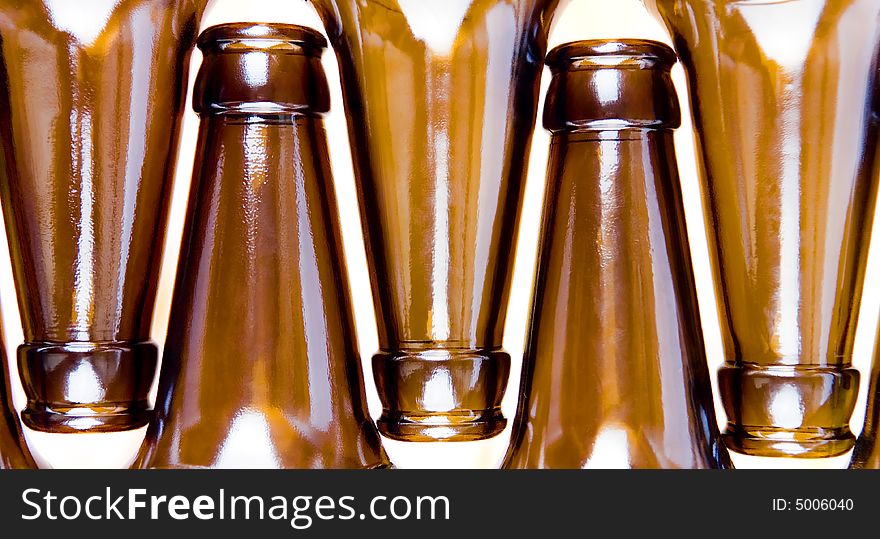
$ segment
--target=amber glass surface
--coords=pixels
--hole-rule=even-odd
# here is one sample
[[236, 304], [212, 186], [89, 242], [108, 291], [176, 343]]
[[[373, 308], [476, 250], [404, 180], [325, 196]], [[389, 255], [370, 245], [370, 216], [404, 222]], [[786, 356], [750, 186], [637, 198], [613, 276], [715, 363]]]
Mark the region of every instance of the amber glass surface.
[[208, 29], [198, 41], [205, 58], [196, 84], [195, 107], [202, 118], [196, 165], [155, 414], [139, 463], [151, 467], [187, 467], [370, 468], [388, 465], [378, 433], [367, 411], [322, 116], [329, 108], [329, 90], [319, 59], [327, 43], [319, 33], [303, 27], [288, 25], [229, 24]]
[[36, 468], [34, 461], [25, 443], [16, 411], [12, 399], [9, 374], [6, 362], [6, 354], [2, 341], [0, 341], [0, 470], [7, 469]]
[[157, 351], [149, 336], [189, 60], [206, 0], [128, 0], [89, 5], [87, 14], [78, 2], [41, 2], [30, 0], [0, 0], [0, 45], [3, 49], [0, 77], [0, 188], [25, 338], [17, 354], [28, 403], [23, 419], [30, 428], [49, 431], [124, 430], [146, 424], [147, 394], [155, 374]]
[[697, 303], [671, 131], [680, 125], [680, 111], [669, 71], [676, 58], [672, 50], [660, 43], [637, 40], [575, 42], [556, 49], [546, 59], [553, 73], [543, 121], [552, 136], [536, 285], [524, 363], [520, 402], [505, 466], [511, 468], [576, 468], [602, 466], [637, 468], [716, 468], [729, 466], [729, 458], [717, 428]]
[[856, 442], [854, 451], [851, 460], [851, 468], [862, 469], [880, 469], [880, 447], [877, 443], [878, 431], [880, 424], [880, 378], [880, 341], [880, 333], [878, 333], [874, 354], [873, 367], [870, 380], [865, 420], [861, 434]]
[[706, 212], [725, 349], [725, 363], [720, 372], [721, 395], [729, 421], [725, 436], [731, 449], [753, 455], [821, 457], [844, 453], [854, 442], [848, 426], [858, 389], [858, 372], [850, 365], [877, 184], [872, 170], [877, 144], [878, 116], [870, 110], [877, 88], [880, 3], [875, 0], [790, 0], [785, 2], [704, 0], [649, 0], [669, 29], [687, 72], [702, 169]]
[[428, 441], [481, 439], [497, 434], [506, 424], [499, 407], [509, 375], [510, 358], [501, 345], [530, 140], [533, 132], [547, 29], [558, 0], [476, 0], [465, 2], [442, 0], [314, 0], [339, 59], [379, 330], [380, 352], [373, 357], [374, 372], [384, 410], [378, 425], [383, 433], [396, 439]]

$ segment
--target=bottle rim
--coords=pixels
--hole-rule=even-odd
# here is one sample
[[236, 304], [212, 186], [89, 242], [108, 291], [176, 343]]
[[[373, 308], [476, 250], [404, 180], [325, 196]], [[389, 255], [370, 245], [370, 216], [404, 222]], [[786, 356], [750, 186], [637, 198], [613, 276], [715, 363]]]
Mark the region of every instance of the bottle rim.
[[204, 52], [215, 52], [227, 50], [231, 48], [245, 51], [278, 49], [280, 45], [287, 45], [289, 49], [300, 49], [305, 52], [314, 51], [320, 51], [327, 48], [327, 41], [321, 33], [314, 29], [301, 25], [277, 23], [238, 23], [221, 24], [210, 27], [201, 34], [197, 42], [198, 48]]

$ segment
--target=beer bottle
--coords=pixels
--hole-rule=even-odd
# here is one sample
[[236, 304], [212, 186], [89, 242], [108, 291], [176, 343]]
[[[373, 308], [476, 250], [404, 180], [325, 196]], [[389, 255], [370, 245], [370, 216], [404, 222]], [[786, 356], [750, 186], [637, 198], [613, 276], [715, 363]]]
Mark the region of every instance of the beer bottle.
[[216, 26], [204, 32], [197, 42], [205, 57], [195, 87], [194, 106], [201, 119], [195, 169], [155, 413], [137, 465], [164, 468], [217, 467], [252, 468], [368, 468], [388, 465], [367, 409], [322, 116], [329, 110], [329, 89], [319, 60], [327, 42], [317, 31], [295, 25], [238, 23]]
[[733, 2], [718, 0], [651, 0], [670, 32], [687, 72], [701, 164], [706, 216], [726, 361], [719, 374], [721, 397], [729, 420], [724, 439], [734, 451], [761, 456], [825, 457], [846, 453], [855, 440], [848, 426], [859, 387], [859, 374], [851, 364], [877, 185], [873, 171], [880, 123], [873, 105], [877, 92], [880, 4], [877, 0], [791, 0], [784, 2]]
[[147, 424], [147, 396], [156, 374], [157, 348], [149, 339], [190, 56], [206, 0], [134, 0], [98, 3], [21, 1], [0, 0], [0, 191], [25, 339], [17, 354], [27, 402], [22, 420], [33, 430], [59, 432], [128, 430]]
[[554, 49], [546, 60], [553, 74], [544, 112], [544, 125], [552, 134], [546, 198], [542, 224], [538, 269], [523, 369], [521, 392], [512, 441], [505, 463], [508, 468], [720, 468], [729, 466], [729, 457], [718, 432], [700, 322], [672, 135], [680, 123], [680, 109], [669, 71], [676, 59], [673, 51], [661, 43], [637, 40], [574, 42]]
[[445, 0], [314, 0], [339, 60], [377, 320], [380, 350], [373, 358], [373, 370], [384, 411], [378, 423], [382, 433], [394, 439], [413, 441], [459, 441], [489, 438], [506, 426], [500, 407], [509, 376], [510, 356], [500, 347], [514, 264], [515, 245], [531, 138], [533, 134], [547, 33], [558, 0], [472, 0], [464, 3]]
[[869, 386], [866, 413], [862, 431], [856, 442], [851, 459], [850, 467], [854, 469], [880, 469], [880, 447], [877, 443], [878, 429], [880, 425], [880, 333], [878, 333], [875, 345], [872, 371]]

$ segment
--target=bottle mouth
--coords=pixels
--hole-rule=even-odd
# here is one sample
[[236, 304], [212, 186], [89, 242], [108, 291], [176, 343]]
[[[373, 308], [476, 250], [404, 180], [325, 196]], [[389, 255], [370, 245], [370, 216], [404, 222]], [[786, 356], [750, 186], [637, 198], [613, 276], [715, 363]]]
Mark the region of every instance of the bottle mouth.
[[584, 40], [561, 45], [553, 49], [546, 58], [546, 63], [553, 72], [576, 69], [587, 69], [599, 67], [638, 67], [644, 69], [654, 68], [668, 70], [677, 62], [677, 55], [669, 46], [657, 41], [638, 39], [617, 39], [615, 40]]
[[203, 53], [218, 52], [276, 51], [283, 50], [288, 52], [319, 55], [327, 46], [327, 41], [321, 33], [311, 28], [292, 24], [264, 23], [230, 23], [213, 26], [205, 30], [198, 39], [197, 45]]

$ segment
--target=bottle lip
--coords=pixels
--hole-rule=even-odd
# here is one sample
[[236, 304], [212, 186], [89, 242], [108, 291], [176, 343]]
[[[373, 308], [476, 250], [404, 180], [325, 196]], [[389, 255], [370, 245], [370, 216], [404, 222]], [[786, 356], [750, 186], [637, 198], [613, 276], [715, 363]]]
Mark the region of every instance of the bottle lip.
[[215, 52], [233, 49], [239, 51], [249, 51], [286, 48], [293, 52], [298, 50], [308, 54], [316, 52], [320, 54], [327, 46], [327, 41], [321, 33], [309, 27], [293, 24], [271, 23], [243, 23], [239, 22], [216, 25], [205, 30], [198, 39], [197, 44], [198, 48], [204, 52]]
[[638, 62], [641, 67], [651, 67], [669, 69], [677, 62], [677, 56], [673, 49], [662, 42], [640, 39], [618, 39], [606, 40], [584, 40], [567, 43], [556, 47], [548, 54], [545, 61], [552, 71], [557, 71], [580, 68], [605, 67], [624, 64], [629, 60]]

